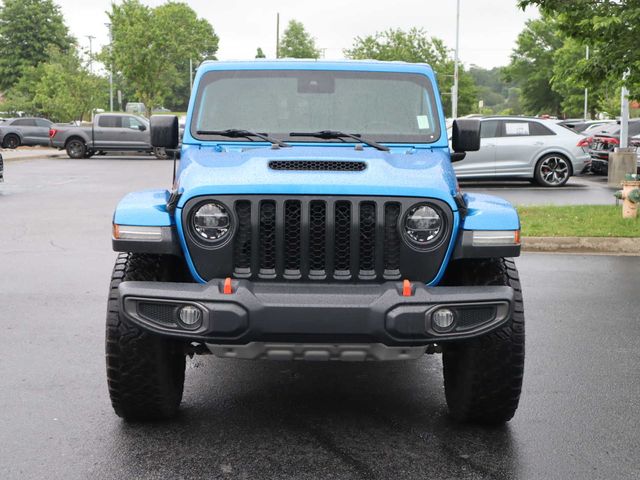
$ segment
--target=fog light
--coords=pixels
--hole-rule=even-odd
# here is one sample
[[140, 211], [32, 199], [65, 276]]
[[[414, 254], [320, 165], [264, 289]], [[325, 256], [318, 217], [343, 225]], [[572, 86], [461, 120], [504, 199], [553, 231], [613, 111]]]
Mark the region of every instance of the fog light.
[[447, 308], [441, 308], [432, 313], [431, 319], [434, 329], [440, 331], [446, 331], [451, 329], [454, 324], [455, 320], [455, 315], [453, 311]]
[[191, 305], [183, 306], [179, 311], [179, 318], [181, 323], [185, 326], [189, 328], [196, 328], [201, 325], [202, 319], [202, 314], [201, 310]]

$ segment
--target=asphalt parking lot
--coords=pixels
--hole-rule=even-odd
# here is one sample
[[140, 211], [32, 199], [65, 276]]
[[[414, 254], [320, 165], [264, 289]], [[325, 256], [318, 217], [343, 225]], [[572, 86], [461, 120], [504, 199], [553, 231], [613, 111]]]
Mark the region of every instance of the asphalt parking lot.
[[[67, 159], [11, 161], [5, 165], [6, 183], [0, 185], [0, 321], [0, 478], [5, 479], [154, 479], [158, 478], [310, 479], [640, 479], [640, 380], [638, 376], [640, 323], [638, 277], [640, 257], [526, 255], [517, 261], [523, 282], [527, 320], [527, 359], [522, 404], [513, 421], [499, 429], [459, 426], [447, 418], [439, 356], [429, 356], [414, 362], [379, 364], [319, 364], [244, 362], [197, 356], [188, 363], [182, 414], [171, 423], [125, 425], [111, 410], [106, 389], [103, 332], [108, 280], [115, 255], [110, 246], [111, 217], [115, 204], [127, 191], [171, 185], [171, 162], [149, 158], [103, 157], [77, 161]], [[468, 184], [465, 188], [543, 204], [543, 200], [575, 197], [594, 204], [611, 192], [595, 179], [572, 179], [578, 185], [557, 193], [528, 185]]]

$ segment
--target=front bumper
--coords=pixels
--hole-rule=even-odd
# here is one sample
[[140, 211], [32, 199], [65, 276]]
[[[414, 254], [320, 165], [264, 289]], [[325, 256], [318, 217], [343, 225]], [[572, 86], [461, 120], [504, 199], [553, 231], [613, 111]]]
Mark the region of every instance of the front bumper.
[[[429, 287], [419, 283], [411, 284], [410, 291], [400, 282], [357, 284], [275, 283], [235, 280], [231, 282], [231, 293], [225, 293], [224, 280], [213, 280], [205, 284], [146, 282], [125, 281], [119, 285], [119, 305], [121, 314], [143, 329], [163, 336], [220, 347], [258, 344], [323, 344], [336, 345], [379, 344], [391, 347], [423, 346], [481, 336], [503, 325], [510, 317], [514, 300], [514, 289], [505, 286]], [[437, 329], [432, 323], [431, 316], [438, 307], [446, 307], [454, 312], [456, 320], [453, 326], [445, 331]], [[202, 312], [201, 323], [194, 328], [181, 324], [178, 311], [185, 305], [195, 306]]]

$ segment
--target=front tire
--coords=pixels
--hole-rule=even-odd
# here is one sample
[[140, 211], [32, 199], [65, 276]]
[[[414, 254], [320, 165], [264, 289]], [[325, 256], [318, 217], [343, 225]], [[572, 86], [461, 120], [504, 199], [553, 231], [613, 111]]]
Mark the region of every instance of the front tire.
[[73, 159], [84, 159], [87, 152], [87, 148], [83, 140], [77, 139], [72, 139], [66, 143], [66, 151], [69, 157]]
[[553, 153], [544, 156], [538, 161], [535, 168], [534, 176], [535, 182], [544, 187], [560, 187], [566, 184], [572, 174], [570, 161], [562, 155]]
[[448, 273], [446, 281], [450, 285], [501, 285], [513, 287], [515, 294], [515, 301], [510, 319], [499, 329], [475, 339], [443, 345], [443, 359], [445, 394], [451, 417], [458, 421], [485, 424], [499, 424], [509, 421], [514, 415], [517, 409], [521, 392], [524, 369], [525, 343], [523, 302], [518, 272], [512, 259], [498, 259], [470, 260], [456, 262]]
[[181, 344], [147, 332], [127, 321], [119, 311], [117, 286], [124, 281], [164, 281], [171, 280], [171, 262], [166, 257], [155, 255], [120, 253], [115, 263], [110, 288], [106, 326], [106, 357], [108, 388], [113, 408], [116, 414], [128, 421], [140, 421], [168, 419], [176, 414], [182, 398], [185, 373], [185, 354]]
[[20, 146], [20, 139], [17, 135], [13, 134], [8, 134], [3, 140], [3, 145], [2, 143], [3, 148], [11, 149], [15, 149]]

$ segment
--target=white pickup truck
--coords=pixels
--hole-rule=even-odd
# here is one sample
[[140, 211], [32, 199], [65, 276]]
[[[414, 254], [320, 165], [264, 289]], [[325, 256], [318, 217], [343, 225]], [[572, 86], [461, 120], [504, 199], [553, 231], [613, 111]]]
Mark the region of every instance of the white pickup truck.
[[103, 154], [107, 152], [142, 152], [153, 153], [159, 159], [167, 158], [167, 153], [162, 149], [155, 149], [151, 146], [148, 120], [142, 116], [120, 113], [103, 113], [95, 116], [93, 122], [79, 126], [64, 124], [56, 124], [51, 126], [49, 133], [51, 146], [60, 150], [65, 149], [69, 157], [75, 159], [89, 158], [95, 154]]

